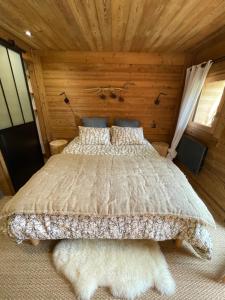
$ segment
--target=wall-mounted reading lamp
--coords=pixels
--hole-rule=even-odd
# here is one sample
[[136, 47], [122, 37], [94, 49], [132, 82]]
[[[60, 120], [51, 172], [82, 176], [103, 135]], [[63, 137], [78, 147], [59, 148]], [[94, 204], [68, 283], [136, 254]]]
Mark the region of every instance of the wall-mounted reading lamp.
[[58, 95], [61, 96], [63, 95], [64, 97], [64, 103], [69, 107], [74, 119], [75, 127], [77, 127], [76, 122], [76, 116], [70, 103], [70, 99], [68, 98], [65, 92], [63, 92]]
[[150, 128], [156, 128], [156, 122], [153, 120], [150, 124]]
[[61, 95], [59, 96], [64, 95], [64, 100], [65, 104], [66, 104], [70, 105], [70, 101], [65, 92], [63, 92], [58, 95]]
[[[158, 106], [160, 103], [161, 102], [160, 97], [162, 95], [166, 96], [167, 94], [163, 92], [160, 92], [156, 98], [155, 97], [154, 104]], [[150, 124], [150, 128], [156, 128], [157, 126], [155, 120], [153, 120]]]
[[160, 92], [159, 94], [154, 101], [155, 106], [156, 105], [159, 105], [160, 103], [160, 96], [163, 95], [168, 95], [166, 93]]

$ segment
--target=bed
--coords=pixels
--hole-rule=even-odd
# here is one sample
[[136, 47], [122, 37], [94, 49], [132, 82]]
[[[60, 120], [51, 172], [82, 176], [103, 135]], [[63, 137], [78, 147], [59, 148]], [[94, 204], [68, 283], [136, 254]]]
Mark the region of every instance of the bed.
[[42, 240], [53, 239], [150, 239], [158, 241], [175, 239], [184, 240], [190, 244], [199, 256], [210, 259], [212, 254], [212, 243], [208, 230], [208, 226], [215, 226], [213, 218], [202, 201], [194, 191], [184, 175], [173, 162], [159, 155], [147, 140], [141, 145], [82, 145], [78, 136], [64, 149], [63, 153], [52, 156], [48, 161], [16, 194], [12, 199], [5, 204], [0, 217], [7, 228], [7, 234], [19, 243], [28, 239]]

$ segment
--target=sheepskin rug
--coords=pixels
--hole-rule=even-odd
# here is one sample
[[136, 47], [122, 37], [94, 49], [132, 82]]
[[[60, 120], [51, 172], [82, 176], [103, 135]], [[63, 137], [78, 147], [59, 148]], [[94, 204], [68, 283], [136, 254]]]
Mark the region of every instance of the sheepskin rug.
[[161, 294], [170, 295], [175, 292], [175, 283], [170, 273], [165, 259], [157, 242], [152, 241], [134, 240], [63, 240], [57, 244], [53, 252], [53, 261], [57, 271], [61, 272], [71, 283], [77, 296], [82, 300], [90, 300], [98, 287], [109, 287], [113, 296], [119, 298], [133, 299], [151, 287], [155, 287]]

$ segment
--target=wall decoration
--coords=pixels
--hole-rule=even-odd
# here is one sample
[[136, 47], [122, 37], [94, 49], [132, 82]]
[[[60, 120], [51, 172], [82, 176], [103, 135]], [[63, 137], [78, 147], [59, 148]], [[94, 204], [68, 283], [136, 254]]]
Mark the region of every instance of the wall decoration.
[[121, 87], [114, 87], [112, 86], [102, 87], [88, 88], [83, 90], [91, 93], [95, 93], [100, 99], [105, 100], [108, 98], [111, 98], [119, 101], [120, 102], [124, 102], [125, 100], [123, 96], [123, 92], [125, 92], [131, 85], [135, 85], [135, 83], [131, 82], [127, 82]]

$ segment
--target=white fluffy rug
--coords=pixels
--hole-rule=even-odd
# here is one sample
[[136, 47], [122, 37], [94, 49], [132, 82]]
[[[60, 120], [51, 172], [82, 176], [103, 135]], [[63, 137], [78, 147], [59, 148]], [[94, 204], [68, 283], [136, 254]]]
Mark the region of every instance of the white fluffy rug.
[[53, 254], [53, 258], [54, 264], [57, 270], [64, 274], [67, 279], [72, 283], [76, 294], [81, 300], [89, 300], [92, 296], [98, 287], [109, 287], [113, 296], [121, 298], [133, 299], [151, 287], [155, 287], [161, 294], [170, 295], [175, 292], [175, 283], [169, 271], [164, 257], [157, 243], [153, 241], [131, 240], [63, 240], [58, 243], [55, 248]]

